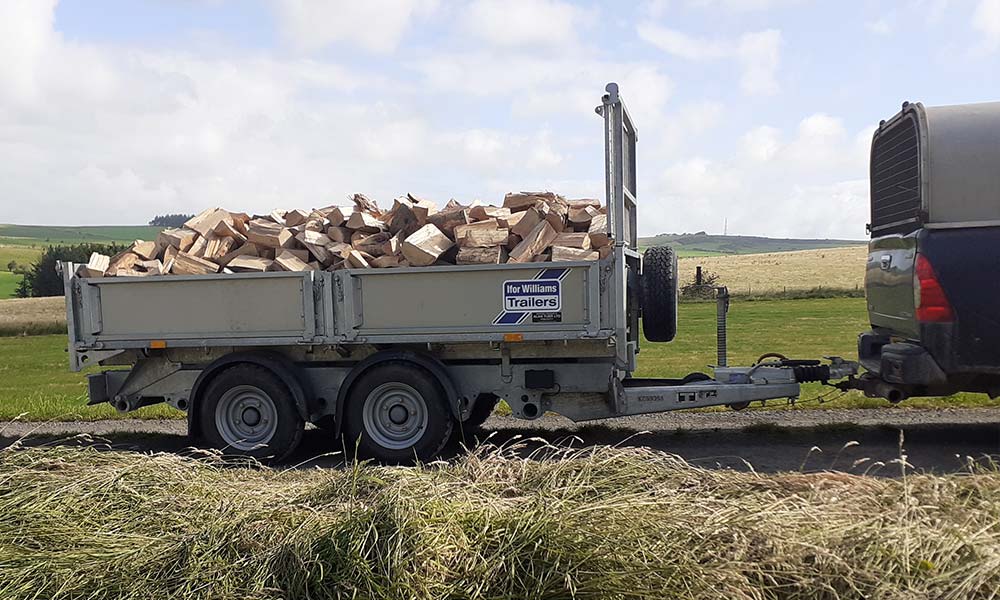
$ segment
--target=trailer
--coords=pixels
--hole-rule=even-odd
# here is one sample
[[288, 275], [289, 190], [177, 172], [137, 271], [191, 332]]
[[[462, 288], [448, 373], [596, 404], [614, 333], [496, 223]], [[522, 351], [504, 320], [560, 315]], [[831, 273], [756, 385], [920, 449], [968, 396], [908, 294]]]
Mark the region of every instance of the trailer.
[[161, 401], [187, 413], [189, 434], [198, 441], [234, 453], [281, 460], [299, 444], [305, 423], [314, 423], [361, 455], [390, 463], [434, 458], [452, 436], [482, 424], [501, 399], [509, 405], [514, 417], [531, 420], [552, 411], [577, 421], [722, 405], [740, 408], [759, 400], [797, 397], [803, 381], [834, 381], [856, 375], [858, 364], [836, 358], [827, 363], [772, 358], [747, 367], [727, 366], [725, 328], [729, 300], [724, 288], [717, 290], [719, 325], [718, 355], [713, 377], [697, 372], [680, 379], [633, 378], [640, 349], [640, 319], [649, 341], [669, 342], [676, 332], [677, 304], [676, 257], [669, 247], [649, 248], [643, 256], [637, 246], [636, 128], [613, 82], [596, 110], [604, 124], [608, 235], [614, 240], [613, 252], [599, 261], [152, 277], [87, 278], [78, 276], [72, 263], [61, 264], [65, 284], [71, 370], [97, 365], [114, 367], [88, 376], [90, 404], [109, 403], [124, 413]]

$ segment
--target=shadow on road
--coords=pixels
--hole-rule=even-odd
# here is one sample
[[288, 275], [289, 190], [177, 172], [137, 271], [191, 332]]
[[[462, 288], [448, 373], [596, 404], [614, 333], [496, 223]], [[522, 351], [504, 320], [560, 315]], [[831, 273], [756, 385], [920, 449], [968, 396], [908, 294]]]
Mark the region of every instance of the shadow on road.
[[[752, 469], [760, 472], [834, 470], [890, 476], [900, 475], [900, 455], [917, 471], [954, 472], [968, 468], [970, 460], [985, 464], [1000, 456], [1000, 427], [996, 424], [920, 424], [901, 426], [874, 426], [836, 425], [809, 427], [752, 426], [738, 430], [677, 430], [643, 431], [611, 424], [588, 424], [559, 428], [532, 428], [531, 424], [511, 420], [510, 425], [497, 427], [491, 431], [479, 430], [464, 445], [472, 448], [486, 440], [497, 445], [520, 444], [525, 454], [546, 444], [580, 447], [596, 445], [644, 446], [676, 454], [693, 464], [707, 468]], [[178, 433], [138, 431], [106, 433], [97, 437], [68, 430], [57, 433], [33, 434], [20, 438], [0, 434], [0, 446], [5, 447], [18, 441], [25, 446], [60, 445], [105, 445], [123, 451], [188, 453], [191, 441], [178, 428]], [[336, 467], [342, 463], [341, 444], [320, 429], [308, 429], [300, 448], [287, 463], [292, 465]], [[460, 440], [446, 448], [446, 458], [453, 458], [465, 451]]]

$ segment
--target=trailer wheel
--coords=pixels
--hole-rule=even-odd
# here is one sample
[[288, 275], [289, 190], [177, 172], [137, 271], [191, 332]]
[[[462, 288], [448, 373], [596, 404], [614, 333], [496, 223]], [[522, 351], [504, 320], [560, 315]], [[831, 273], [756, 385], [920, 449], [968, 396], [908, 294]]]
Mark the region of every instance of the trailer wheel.
[[375, 459], [381, 462], [397, 464], [431, 460], [438, 454], [450, 437], [454, 424], [446, 399], [445, 391], [435, 377], [422, 368], [402, 362], [386, 362], [373, 367], [361, 375], [352, 387], [348, 395], [344, 421], [345, 443], [349, 449], [356, 444], [357, 452], [361, 457]]
[[260, 459], [280, 461], [296, 449], [303, 435], [304, 424], [296, 409], [292, 395], [282, 381], [270, 371], [257, 365], [241, 364], [225, 369], [213, 378], [198, 403], [198, 413], [201, 423], [201, 430], [211, 446], [222, 449], [226, 454], [250, 456]]
[[647, 340], [654, 342], [669, 342], [676, 336], [677, 314], [677, 258], [671, 246], [649, 247], [643, 255], [641, 285], [641, 306], [643, 331]]
[[468, 418], [464, 421], [460, 422], [456, 424], [454, 437], [462, 441], [466, 441], [466, 436], [478, 430], [492, 414], [501, 399], [497, 396], [489, 393], [482, 393], [477, 397]]

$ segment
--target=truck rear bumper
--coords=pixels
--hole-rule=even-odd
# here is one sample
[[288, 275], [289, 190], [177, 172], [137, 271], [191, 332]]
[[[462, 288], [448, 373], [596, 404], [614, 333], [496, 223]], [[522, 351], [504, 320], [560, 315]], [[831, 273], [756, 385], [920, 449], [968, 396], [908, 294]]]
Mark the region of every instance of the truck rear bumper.
[[858, 348], [859, 360], [866, 370], [887, 382], [896, 384], [929, 386], [948, 384], [948, 377], [927, 349], [915, 343], [905, 342], [891, 342], [888, 336], [874, 332], [866, 332], [859, 336]]

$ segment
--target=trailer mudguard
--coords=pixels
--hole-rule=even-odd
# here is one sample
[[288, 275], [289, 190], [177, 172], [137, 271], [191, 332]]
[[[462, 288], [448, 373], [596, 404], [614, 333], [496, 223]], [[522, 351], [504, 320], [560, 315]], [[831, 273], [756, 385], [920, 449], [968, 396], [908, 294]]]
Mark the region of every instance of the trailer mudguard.
[[390, 350], [376, 353], [364, 359], [354, 367], [342, 384], [338, 392], [335, 416], [335, 437], [340, 435], [344, 408], [348, 394], [355, 381], [365, 372], [372, 367], [385, 362], [394, 361], [408, 362], [423, 368], [429, 372], [438, 380], [445, 392], [453, 416], [457, 419], [461, 420], [461, 411], [458, 392], [448, 374], [447, 368], [441, 361], [434, 357], [410, 351]]
[[305, 378], [301, 377], [294, 363], [281, 354], [267, 351], [232, 352], [216, 360], [203, 369], [192, 388], [187, 412], [188, 432], [189, 437], [197, 437], [200, 433], [200, 424], [195, 417], [197, 410], [196, 405], [203, 389], [214, 376], [226, 367], [242, 363], [249, 363], [268, 369], [280, 378], [290, 391], [295, 401], [297, 411], [302, 419], [308, 423], [310, 419], [309, 401], [311, 397], [304, 384]]

